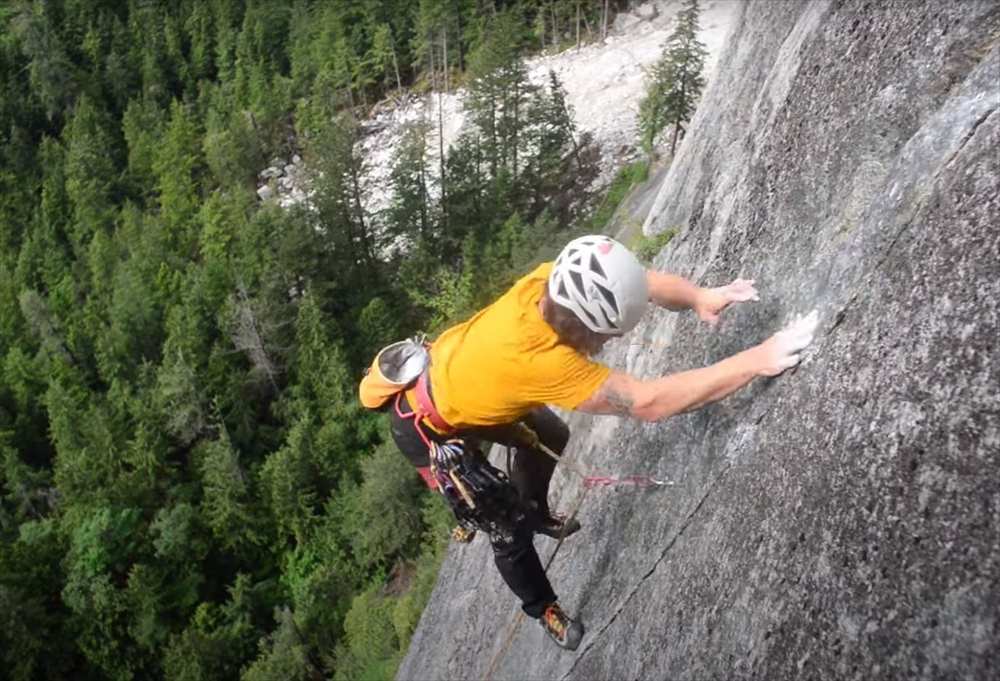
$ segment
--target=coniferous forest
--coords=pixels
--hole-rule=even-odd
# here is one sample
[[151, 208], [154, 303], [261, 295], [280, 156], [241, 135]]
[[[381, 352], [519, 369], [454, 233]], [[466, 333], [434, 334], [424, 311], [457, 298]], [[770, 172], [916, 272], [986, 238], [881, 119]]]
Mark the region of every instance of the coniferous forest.
[[[394, 0], [270, 2], [266, 0], [27, 0], [0, 3], [0, 667], [10, 679], [378, 679], [392, 676], [429, 594], [450, 526], [449, 513], [392, 446], [382, 416], [360, 408], [356, 385], [378, 347], [420, 331], [432, 333], [472, 312], [577, 232], [600, 231], [609, 203], [585, 191], [595, 173], [593, 145], [575, 129], [558, 78], [532, 85], [526, 77], [525, 55], [599, 38], [618, 3], [592, 0]], [[412, 129], [393, 161], [391, 206], [375, 214], [365, 209], [367, 162], [358, 151], [370, 107], [407, 91], [418, 95], [464, 87], [468, 125], [443, 159], [427, 146], [429, 120]], [[257, 197], [258, 174], [272, 159], [302, 156], [312, 191], [310, 201], [286, 209]]]

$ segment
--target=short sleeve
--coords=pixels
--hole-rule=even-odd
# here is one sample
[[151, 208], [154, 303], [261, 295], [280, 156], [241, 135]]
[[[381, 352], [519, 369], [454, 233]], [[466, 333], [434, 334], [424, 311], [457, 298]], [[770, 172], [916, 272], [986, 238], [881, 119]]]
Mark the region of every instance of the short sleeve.
[[568, 346], [560, 346], [541, 357], [535, 363], [532, 373], [531, 388], [538, 396], [538, 402], [555, 405], [566, 409], [573, 410], [590, 398], [607, 379], [611, 372], [610, 368], [591, 360]]

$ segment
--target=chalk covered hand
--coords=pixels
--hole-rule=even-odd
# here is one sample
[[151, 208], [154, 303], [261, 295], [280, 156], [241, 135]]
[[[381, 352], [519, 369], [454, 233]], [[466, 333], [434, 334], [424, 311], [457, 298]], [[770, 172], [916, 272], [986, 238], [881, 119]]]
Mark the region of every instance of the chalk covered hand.
[[754, 284], [754, 280], [737, 279], [727, 285], [719, 287], [699, 289], [693, 308], [700, 318], [712, 326], [718, 323], [719, 316], [724, 309], [732, 303], [752, 301], [759, 301], [759, 296]]
[[757, 347], [760, 353], [760, 365], [759, 374], [765, 376], [776, 376], [799, 363], [800, 359], [800, 351], [811, 343], [815, 334], [819, 319], [817, 310], [813, 310], [810, 314], [798, 317], [783, 329]]

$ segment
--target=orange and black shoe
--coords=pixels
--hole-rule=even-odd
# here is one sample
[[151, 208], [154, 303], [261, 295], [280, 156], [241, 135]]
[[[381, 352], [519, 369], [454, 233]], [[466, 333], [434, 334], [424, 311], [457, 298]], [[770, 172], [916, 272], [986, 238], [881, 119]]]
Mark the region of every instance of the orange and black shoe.
[[550, 514], [540, 525], [537, 529], [537, 532], [553, 538], [559, 539], [568, 537], [581, 529], [581, 524], [575, 518], [567, 519], [566, 515], [558, 514]]
[[579, 621], [571, 619], [561, 608], [557, 603], [553, 602], [547, 606], [539, 620], [541, 625], [552, 640], [561, 647], [570, 650], [576, 650], [584, 634], [584, 627]]

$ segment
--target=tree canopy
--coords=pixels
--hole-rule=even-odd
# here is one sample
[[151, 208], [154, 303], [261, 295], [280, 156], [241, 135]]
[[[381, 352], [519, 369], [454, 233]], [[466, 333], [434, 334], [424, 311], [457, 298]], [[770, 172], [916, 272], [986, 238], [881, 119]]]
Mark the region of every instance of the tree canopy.
[[[10, 679], [187, 679], [358, 678], [391, 674], [414, 628], [441, 555], [449, 514], [390, 443], [381, 415], [363, 411], [354, 395], [363, 369], [380, 346], [421, 330], [432, 333], [489, 301], [527, 267], [581, 228], [595, 171], [586, 142], [577, 135], [559, 78], [529, 84], [523, 60], [527, 51], [574, 42], [582, 24], [597, 28], [604, 4], [571, 0], [295, 2], [244, 0], [26, 1], [0, 8], [0, 610], [0, 664]], [[365, 107], [401, 88], [449, 88], [464, 82], [473, 124], [443, 158], [436, 157], [416, 128], [393, 160], [394, 204], [379, 216], [364, 208], [366, 160], [359, 151]], [[314, 194], [306, 205], [285, 209], [256, 196], [258, 174], [272, 158], [304, 157]]]

